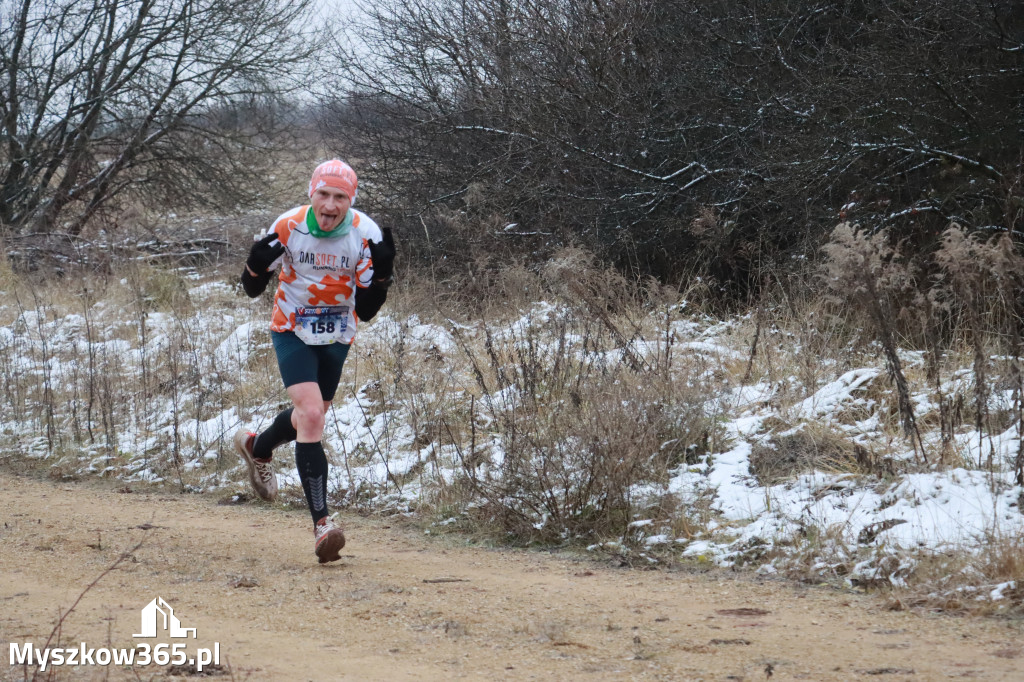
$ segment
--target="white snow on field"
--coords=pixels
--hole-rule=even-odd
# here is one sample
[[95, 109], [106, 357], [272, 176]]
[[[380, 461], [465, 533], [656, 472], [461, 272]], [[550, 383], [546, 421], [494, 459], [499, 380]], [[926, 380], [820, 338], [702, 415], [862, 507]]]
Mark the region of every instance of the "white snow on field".
[[[635, 519], [627, 532], [641, 549], [697, 557], [726, 566], [751, 560], [750, 548], [774, 548], [772, 563], [785, 562], [786, 547], [798, 552], [810, 528], [828, 535], [832, 553], [850, 558], [867, 547], [882, 555], [920, 551], [984, 551], [987, 541], [1024, 535], [1023, 490], [1013, 479], [1012, 463], [1021, 444], [1020, 425], [1013, 420], [1000, 434], [984, 434], [962, 427], [951, 444], [960, 457], [957, 466], [921, 466], [908, 443], [895, 441], [887, 452], [894, 462], [916, 463], [911, 472], [868, 475], [833, 471], [808, 471], [765, 486], [751, 473], [751, 455], [771, 439], [815, 423], [866, 447], [884, 437], [877, 396], [892, 390], [881, 366], [862, 366], [828, 376], [811, 392], [783, 402], [779, 391], [797, 381], [722, 384], [718, 395], [707, 395], [706, 413], [716, 415], [724, 437], [718, 450], [677, 468], [668, 481], [637, 486], [636, 497], [670, 492], [685, 508], [699, 499], [709, 500], [713, 517], [695, 537], [682, 537], [648, 519]], [[127, 480], [189, 486], [198, 490], [244, 491], [246, 478], [230, 443], [237, 428], [264, 428], [287, 400], [279, 385], [255, 404], [233, 404], [258, 361], [273, 362], [263, 311], [223, 308], [232, 288], [218, 281], [194, 286], [189, 291], [197, 312], [185, 320], [168, 313], [149, 313], [143, 329], [98, 304], [91, 322], [78, 313], [55, 318], [53, 311], [23, 311], [8, 325], [0, 326], [0, 349], [8, 392], [14, 407], [0, 414], [0, 432], [19, 436], [22, 452], [31, 457], [53, 457], [55, 437], [65, 456], [71, 447], [70, 433], [91, 443], [79, 457], [79, 472], [121, 475]], [[443, 424], [410, 424], [408, 405], [391, 404], [384, 410], [380, 395], [396, 382], [420, 381], [404, 364], [371, 376], [359, 359], [385, 353], [435, 362], [441, 382], [410, 398], [424, 406], [461, 404], [490, 455], [480, 466], [481, 475], [500, 475], [504, 443], [488, 434], [496, 404], [512, 412], [525, 400], [506, 385], [475, 399], [475, 414], [470, 414], [465, 387], [453, 379], [460, 370], [474, 383], [461, 344], [483, 342], [481, 326], [427, 323], [413, 316], [401, 320], [386, 311], [370, 324], [361, 324], [342, 382], [355, 380], [355, 390], [340, 390], [328, 418], [324, 441], [332, 461], [331, 490], [345, 503], [412, 510], [433, 487], [453, 484], [463, 454], [444, 437]], [[88, 400], [101, 386], [87, 385], [76, 394], [77, 410], [53, 431], [30, 389], [32, 382], [75, 382], [90, 363], [103, 364], [105, 381], [115, 381], [123, 403], [116, 406], [126, 421], [112, 427], [102, 421], [113, 409]], [[745, 363], [749, 349], [729, 346], [731, 324], [707, 319], [675, 320], [668, 329], [675, 357], [697, 358], [706, 368]], [[509, 323], [489, 331], [491, 342], [506, 347], [527, 343], [541, 358], [559, 349], [542, 337], [544, 326], [557, 323], [563, 310], [542, 302]], [[665, 356], [664, 327], [659, 335], [630, 339], [627, 350], [595, 351], [570, 333], [562, 338], [571, 350], [595, 362], [614, 363], [629, 354], [648, 360]], [[157, 358], [166, 361], [183, 337], [188, 340], [177, 357], [180, 372], [198, 367], [191, 394], [159, 377], [145, 376], [133, 369]], [[289, 448], [280, 449], [277, 462], [281, 486], [300, 488]], [[1013, 582], [979, 588], [979, 598], [999, 600], [1016, 588]], [[863, 559], [850, 576], [877, 579], [881, 564]], [[1003, 389], [992, 394], [993, 408], [1013, 412], [1014, 394]], [[967, 369], [946, 380], [941, 390], [951, 393], [971, 381]], [[912, 396], [919, 414], [937, 409], [929, 392]], [[899, 567], [881, 577], [897, 582], [909, 559], [900, 559]], [[938, 434], [925, 432], [922, 439], [933, 452], [938, 450]], [[906, 365], [923, 362], [919, 353], [903, 352]], [[604, 549], [625, 546], [625, 539], [601, 545]], [[766, 573], [777, 569], [759, 558]], [[204, 307], [206, 297], [219, 302]]]
[[214, 358], [218, 367], [229, 377], [233, 376], [238, 377], [248, 361], [255, 344], [254, 336], [255, 322], [246, 322], [235, 329], [220, 343], [214, 351]]

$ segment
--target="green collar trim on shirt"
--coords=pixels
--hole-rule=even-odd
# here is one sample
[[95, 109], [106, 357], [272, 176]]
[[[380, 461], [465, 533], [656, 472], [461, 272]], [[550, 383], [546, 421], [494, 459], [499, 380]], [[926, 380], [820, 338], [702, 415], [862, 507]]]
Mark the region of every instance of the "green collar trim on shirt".
[[349, 209], [345, 218], [340, 225], [333, 230], [329, 231], [322, 230], [318, 224], [311, 205], [307, 210], [306, 217], [306, 225], [309, 231], [314, 237], [321, 238], [335, 238], [347, 235], [351, 229], [353, 223], [354, 215], [353, 211]]

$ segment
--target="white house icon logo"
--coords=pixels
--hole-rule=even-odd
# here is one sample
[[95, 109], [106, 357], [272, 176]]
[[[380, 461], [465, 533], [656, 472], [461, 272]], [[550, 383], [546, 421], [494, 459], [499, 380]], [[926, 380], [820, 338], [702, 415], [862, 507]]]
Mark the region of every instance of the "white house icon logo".
[[147, 638], [158, 637], [157, 633], [160, 628], [160, 616], [162, 616], [162, 630], [167, 631], [171, 638], [186, 638], [190, 632], [193, 639], [197, 637], [196, 628], [183, 628], [178, 618], [174, 616], [172, 607], [161, 597], [157, 597], [141, 610], [141, 633], [132, 635], [137, 638]]

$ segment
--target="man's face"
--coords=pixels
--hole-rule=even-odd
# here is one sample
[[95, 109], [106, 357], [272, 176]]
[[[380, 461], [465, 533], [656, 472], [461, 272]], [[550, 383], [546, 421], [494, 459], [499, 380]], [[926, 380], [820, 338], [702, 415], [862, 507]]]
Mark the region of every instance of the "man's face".
[[314, 215], [320, 228], [325, 231], [331, 231], [338, 227], [345, 217], [351, 205], [349, 197], [341, 190], [326, 186], [316, 189], [311, 198]]

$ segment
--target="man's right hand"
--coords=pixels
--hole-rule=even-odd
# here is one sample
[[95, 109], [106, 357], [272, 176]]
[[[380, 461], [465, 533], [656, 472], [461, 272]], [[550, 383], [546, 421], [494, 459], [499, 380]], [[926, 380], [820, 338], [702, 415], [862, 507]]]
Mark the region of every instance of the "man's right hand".
[[257, 276], [267, 273], [270, 266], [284, 253], [285, 248], [278, 240], [278, 235], [272, 232], [255, 242], [252, 247], [246, 263], [247, 267]]

